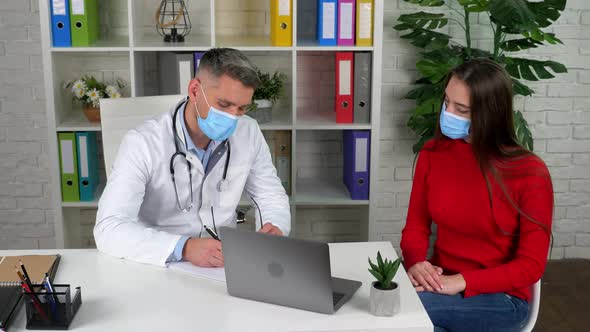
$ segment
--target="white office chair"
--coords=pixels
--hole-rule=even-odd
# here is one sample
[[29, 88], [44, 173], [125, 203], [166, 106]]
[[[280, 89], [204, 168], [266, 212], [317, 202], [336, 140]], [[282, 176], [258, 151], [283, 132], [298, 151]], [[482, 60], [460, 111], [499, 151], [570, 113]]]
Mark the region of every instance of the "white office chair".
[[130, 130], [136, 127], [144, 121], [150, 118], [167, 112], [179, 102], [185, 96], [181, 95], [168, 95], [164, 96], [142, 97], [129, 98], [107, 99], [100, 99], [102, 134], [105, 167], [107, 179], [109, 175], [121, 142], [125, 134]]
[[531, 332], [535, 325], [537, 319], [540, 306], [541, 290], [541, 280], [539, 280], [530, 287], [531, 291], [531, 297], [529, 301], [529, 312], [528, 317], [521, 330], [521, 332]]

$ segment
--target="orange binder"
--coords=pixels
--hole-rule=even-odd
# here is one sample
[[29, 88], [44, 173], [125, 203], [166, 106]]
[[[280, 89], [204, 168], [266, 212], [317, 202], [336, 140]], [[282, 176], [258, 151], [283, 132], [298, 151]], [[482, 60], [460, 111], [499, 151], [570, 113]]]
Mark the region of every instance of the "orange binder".
[[335, 105], [336, 117], [336, 123], [353, 123], [353, 79], [354, 75], [353, 70], [353, 66], [354, 62], [353, 57], [354, 56], [353, 52], [336, 52], [336, 101]]
[[372, 46], [373, 42], [373, 10], [374, 12], [373, 0], [357, 0], [356, 7], [356, 46]]
[[270, 0], [270, 23], [271, 41], [273, 46], [292, 46], [292, 0]]

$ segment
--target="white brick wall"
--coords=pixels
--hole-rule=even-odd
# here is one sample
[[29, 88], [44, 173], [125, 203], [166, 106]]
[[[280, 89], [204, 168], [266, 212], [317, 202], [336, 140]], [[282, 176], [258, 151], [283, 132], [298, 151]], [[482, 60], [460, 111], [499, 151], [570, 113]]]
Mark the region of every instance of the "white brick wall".
[[[590, 172], [590, 69], [590, 0], [568, 0], [567, 9], [559, 20], [551, 29], [566, 45], [543, 47], [530, 51], [526, 57], [555, 60], [565, 64], [569, 72], [554, 79], [535, 82], [529, 85], [537, 92], [534, 96], [524, 99], [524, 108], [521, 100], [514, 104], [522, 110], [530, 125], [535, 139], [535, 151], [547, 162], [554, 180], [555, 194], [554, 232], [555, 240], [552, 258], [590, 258]], [[399, 247], [400, 223], [405, 223], [405, 212], [411, 188], [408, 169], [411, 165], [414, 156], [411, 151], [411, 146], [415, 141], [414, 136], [407, 136], [406, 122], [411, 104], [402, 104], [399, 99], [409, 89], [408, 78], [413, 77], [417, 49], [400, 39], [398, 33], [392, 30], [400, 14], [425, 9], [398, 1], [385, 1], [382, 102], [382, 130], [381, 139], [382, 153], [378, 200], [379, 238], [393, 241], [394, 246]], [[488, 22], [479, 20], [484, 26], [476, 28], [477, 45], [489, 45], [491, 35], [486, 32]], [[390, 199], [390, 209], [386, 207], [385, 199]], [[390, 197], [395, 194], [395, 201]]]
[[41, 61], [41, 53], [38, 0], [0, 1], [0, 249], [24, 249], [50, 247], [55, 247], [53, 213], [48, 193], [43, 189], [50, 181], [50, 175], [46, 154], [47, 136], [43, 80]]

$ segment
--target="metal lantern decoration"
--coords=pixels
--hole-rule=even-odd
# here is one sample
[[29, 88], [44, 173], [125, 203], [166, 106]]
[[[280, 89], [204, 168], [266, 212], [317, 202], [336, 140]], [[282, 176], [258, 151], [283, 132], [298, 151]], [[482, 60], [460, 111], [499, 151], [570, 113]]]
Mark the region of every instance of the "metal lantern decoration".
[[190, 33], [191, 27], [191, 23], [185, 3], [183, 0], [162, 0], [155, 14], [156, 26], [158, 33], [163, 36], [165, 42], [184, 42], [185, 38], [184, 37]]

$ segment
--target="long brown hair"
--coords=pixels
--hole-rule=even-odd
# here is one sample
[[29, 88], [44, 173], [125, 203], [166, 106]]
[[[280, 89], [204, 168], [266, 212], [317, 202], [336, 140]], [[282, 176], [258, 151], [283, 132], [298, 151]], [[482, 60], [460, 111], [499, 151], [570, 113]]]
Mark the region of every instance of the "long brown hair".
[[[552, 238], [552, 233], [548, 226], [536, 220], [520, 209], [511, 197], [504, 183], [504, 179], [534, 175], [546, 177], [551, 185], [551, 177], [544, 167], [520, 167], [532, 157], [542, 162], [538, 157], [518, 143], [514, 128], [512, 79], [502, 66], [488, 59], [480, 58], [466, 62], [452, 70], [447, 79], [447, 84], [453, 76], [462, 81], [469, 87], [471, 116], [470, 135], [472, 149], [486, 182], [490, 207], [495, 224], [504, 235], [517, 236], [521, 234], [512, 234], [501, 228], [494, 216], [491, 179], [498, 185], [508, 202], [519, 214], [540, 227]], [[435, 145], [447, 139], [442, 133], [438, 123], [434, 136]]]

